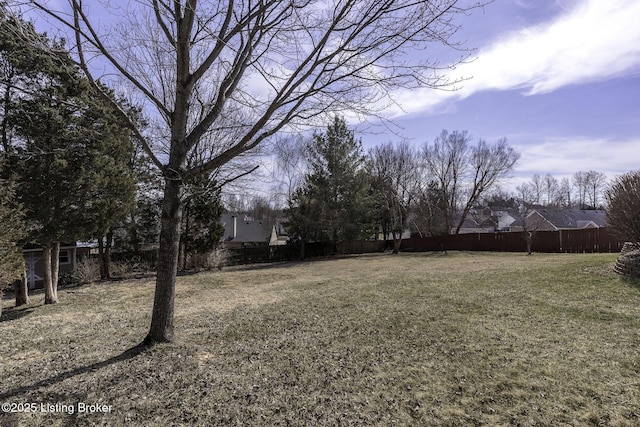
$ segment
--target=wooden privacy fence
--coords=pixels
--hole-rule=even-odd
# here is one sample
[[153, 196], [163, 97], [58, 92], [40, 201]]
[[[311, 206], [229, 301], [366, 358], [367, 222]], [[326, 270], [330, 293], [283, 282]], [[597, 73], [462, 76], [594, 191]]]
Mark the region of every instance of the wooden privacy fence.
[[[414, 251], [418, 252], [427, 251], [454, 250], [479, 251], [526, 252], [527, 248], [523, 232], [504, 232], [500, 233], [477, 233], [421, 238], [413, 238], [402, 240], [401, 251]], [[600, 252], [611, 253], [620, 252], [624, 242], [614, 236], [605, 227], [596, 229], [563, 230], [555, 231], [539, 231], [534, 233], [532, 248], [533, 252], [560, 253], [596, 253]]]
[[[275, 246], [251, 246], [232, 248], [227, 249], [229, 256], [230, 263], [235, 265], [241, 264], [269, 262], [288, 261], [300, 259], [301, 249], [298, 243], [289, 245]], [[384, 251], [386, 245], [386, 241], [360, 241], [347, 241], [338, 243], [337, 248], [337, 253], [342, 254], [358, 254]], [[334, 254], [334, 250], [333, 245], [329, 242], [312, 242], [305, 244], [305, 258], [312, 258], [317, 257], [330, 256]]]
[[[421, 238], [404, 239], [399, 250], [407, 252], [423, 252], [449, 250], [472, 251], [521, 252], [527, 251], [523, 232], [505, 232], [501, 233], [477, 233]], [[549, 252], [588, 253], [605, 252], [616, 253], [621, 251], [624, 242], [614, 236], [605, 228], [597, 229], [546, 231], [535, 232], [532, 248], [533, 252]], [[230, 265], [299, 260], [301, 251], [298, 243], [280, 246], [252, 246], [232, 248], [227, 249]], [[339, 242], [336, 249], [338, 254], [358, 254], [380, 252], [393, 247], [393, 241], [373, 240]], [[154, 269], [157, 261], [157, 251], [127, 252], [112, 252], [112, 261], [142, 262]], [[334, 246], [328, 242], [314, 242], [305, 244], [305, 258], [321, 257], [334, 255]]]
[[264, 245], [262, 246], [251, 246], [230, 248], [226, 249], [228, 256], [228, 264], [233, 265], [270, 262], [287, 261], [297, 259], [300, 250], [290, 245], [282, 246], [272, 246]]

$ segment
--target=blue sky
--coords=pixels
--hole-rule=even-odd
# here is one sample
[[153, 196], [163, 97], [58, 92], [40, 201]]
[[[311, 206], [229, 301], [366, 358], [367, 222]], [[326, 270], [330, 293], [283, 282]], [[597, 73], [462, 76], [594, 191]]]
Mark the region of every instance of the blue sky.
[[[468, 130], [475, 139], [483, 138], [491, 142], [503, 137], [521, 154], [512, 178], [505, 186], [513, 188], [517, 183], [530, 180], [533, 175], [550, 173], [558, 179], [571, 176], [578, 171], [595, 170], [604, 173], [610, 178], [640, 167], [640, 0], [497, 0], [459, 21], [462, 26], [457, 38], [473, 49], [472, 60], [450, 71], [450, 79], [464, 78], [457, 91], [424, 90], [393, 93], [394, 100], [402, 107], [386, 111], [385, 115], [398, 127], [392, 132], [382, 127], [361, 126], [355, 129], [366, 149], [383, 142], [407, 139], [418, 146], [431, 141], [443, 130]], [[437, 49], [427, 49], [426, 56], [444, 62], [460, 56], [459, 52]], [[61, 1], [51, 0], [50, 5]]]
[[382, 130], [374, 134], [360, 134], [365, 147], [388, 141], [397, 141], [404, 137], [418, 145], [433, 141], [442, 129], [468, 130], [476, 140], [481, 137], [489, 141], [504, 137], [521, 154], [511, 184], [529, 180], [534, 173], [550, 173], [559, 179], [581, 170], [595, 170], [605, 173], [609, 178], [640, 167], [640, 16], [640, 2], [636, 0], [497, 0], [463, 21], [459, 37], [476, 49], [473, 62], [457, 66], [450, 76], [469, 78], [454, 92], [427, 90], [395, 94], [396, 99], [403, 108], [387, 112], [397, 126], [398, 136]]

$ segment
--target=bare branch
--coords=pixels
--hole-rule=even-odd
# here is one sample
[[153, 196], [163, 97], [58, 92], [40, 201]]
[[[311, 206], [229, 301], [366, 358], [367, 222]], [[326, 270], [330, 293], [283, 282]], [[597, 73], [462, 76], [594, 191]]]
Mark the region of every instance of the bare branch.
[[255, 171], [259, 168], [259, 165], [257, 165], [252, 168], [251, 169], [226, 180], [217, 185], [217, 188], [223, 188], [224, 186], [229, 184], [245, 176], [249, 175]]
[[[170, 112], [162, 102], [153, 95], [153, 93], [128, 71], [120, 61], [112, 55], [111, 51], [102, 43], [102, 39], [97, 33], [83, 10], [81, 0], [70, 0], [74, 18], [70, 21], [38, 1], [30, 1], [30, 3], [65, 26], [71, 29], [76, 40], [80, 40], [88, 43], [97, 49], [100, 54], [113, 66], [122, 74], [122, 76], [135, 86], [151, 101], [155, 104], [159, 111], [168, 116]], [[89, 77], [94, 74], [90, 72], [87, 64], [78, 63], [84, 71], [87, 72]], [[86, 25], [86, 31], [81, 28], [80, 24]], [[81, 49], [81, 43], [76, 46], [77, 49]]]
[[[43, 0], [27, 0], [73, 33], [78, 57], [86, 74], [92, 74], [85, 54], [90, 51], [103, 59], [131, 90], [132, 94], [146, 98], [155, 111], [145, 111], [152, 121], [160, 122], [158, 114], [165, 120], [161, 128], [151, 130], [165, 137], [164, 153], [156, 152], [156, 161], [164, 154], [166, 158], [159, 268], [151, 329], [145, 342], [170, 341], [173, 335], [173, 301], [184, 187], [190, 177], [220, 170], [242, 155], [256, 149], [272, 136], [286, 128], [310, 126], [327, 115], [350, 113], [363, 117], [380, 114], [393, 98], [393, 90], [448, 87], [447, 67], [420, 55], [434, 43], [450, 49], [460, 49], [460, 44], [452, 39], [459, 27], [453, 19], [481, 5], [462, 6], [462, 0], [286, 0], [257, 0], [221, 2], [206, 2], [194, 0], [142, 0], [131, 2], [126, 16], [119, 16], [128, 24], [109, 34], [103, 29], [110, 25], [116, 29], [116, 19], [101, 18], [102, 27], [98, 28], [81, 0], [68, 0], [73, 12], [70, 19], [44, 5]], [[202, 150], [203, 155], [195, 165], [187, 162], [192, 150]], [[104, 8], [104, 14], [117, 12]], [[129, 35], [136, 32], [135, 42]]]
[[[163, 19], [160, 7], [159, 0], [153, 0], [153, 7], [157, 21], [165, 35], [167, 39], [172, 46], [176, 45], [175, 39], [171, 33], [167, 24]], [[169, 10], [166, 6], [165, 11]]]

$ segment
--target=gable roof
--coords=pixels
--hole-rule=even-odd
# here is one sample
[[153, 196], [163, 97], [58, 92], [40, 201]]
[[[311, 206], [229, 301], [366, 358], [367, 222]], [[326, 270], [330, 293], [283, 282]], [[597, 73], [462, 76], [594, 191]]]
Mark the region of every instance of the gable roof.
[[561, 210], [559, 211], [554, 209], [540, 208], [531, 212], [528, 217], [537, 213], [541, 217], [556, 229], [572, 229], [595, 228], [603, 227], [607, 226], [606, 213], [604, 210], [583, 210], [575, 208]]

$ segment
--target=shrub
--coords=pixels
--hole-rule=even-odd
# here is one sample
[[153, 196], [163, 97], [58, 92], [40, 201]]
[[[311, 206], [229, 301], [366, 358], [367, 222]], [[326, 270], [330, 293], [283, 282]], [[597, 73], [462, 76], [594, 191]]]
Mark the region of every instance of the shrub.
[[139, 274], [148, 272], [152, 270], [148, 262], [142, 260], [138, 257], [134, 257], [127, 260], [115, 262], [111, 262], [111, 273], [112, 277], [117, 278], [127, 278]]
[[208, 268], [215, 268], [219, 270], [225, 266], [229, 265], [230, 261], [231, 255], [228, 250], [221, 248], [217, 248], [208, 254]]
[[73, 281], [79, 284], [92, 283], [100, 278], [100, 269], [99, 260], [95, 258], [91, 257], [84, 257], [77, 262], [76, 267], [72, 275]]
[[210, 252], [189, 254], [187, 257], [187, 268], [197, 270], [223, 269], [222, 267], [229, 265], [230, 255], [228, 251], [224, 249], [218, 248]]
[[606, 192], [606, 197], [608, 205], [607, 210], [607, 221], [613, 232], [623, 239], [632, 242], [637, 246], [640, 241], [640, 170], [627, 173], [615, 179]]

